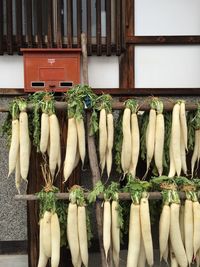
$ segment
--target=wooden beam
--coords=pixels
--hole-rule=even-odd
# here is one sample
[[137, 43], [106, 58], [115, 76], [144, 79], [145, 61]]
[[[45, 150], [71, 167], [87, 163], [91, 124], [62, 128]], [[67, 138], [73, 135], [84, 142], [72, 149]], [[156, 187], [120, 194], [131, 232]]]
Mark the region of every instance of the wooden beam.
[[27, 0], [23, 3], [25, 4], [26, 24], [26, 36], [27, 46], [31, 48], [32, 48], [33, 44], [32, 35], [32, 0]]
[[200, 36], [132, 36], [128, 35], [126, 39], [127, 44], [138, 45], [180, 45], [199, 45], [200, 43]]
[[2, 0], [0, 0], [0, 55], [3, 55], [4, 54], [3, 43], [4, 36], [3, 31], [3, 7], [4, 1]]
[[[26, 194], [28, 195], [15, 195], [14, 199], [16, 200], [31, 201], [36, 201], [39, 199], [36, 195], [30, 194]], [[147, 197], [151, 200], [162, 199], [162, 195], [161, 192], [149, 192], [149, 197]], [[126, 201], [131, 199], [131, 194], [129, 193], [119, 193], [119, 199], [122, 200]], [[57, 199], [66, 200], [64, 199], [69, 199], [69, 193], [57, 193], [56, 196]], [[103, 201], [104, 199], [104, 194], [99, 194], [101, 195], [97, 196], [97, 201]], [[185, 199], [185, 197], [186, 197], [184, 192], [179, 192], [179, 195], [181, 199]], [[85, 198], [87, 198], [89, 194], [90, 193], [84, 193]]]
[[101, 0], [96, 0], [96, 35], [97, 51], [97, 55], [100, 56], [101, 56], [102, 52], [101, 41], [102, 34], [101, 33]]
[[62, 48], [62, 19], [61, 14], [62, 10], [61, 12], [62, 7], [61, 4], [61, 0], [57, 0], [57, 31], [56, 44], [57, 48]]
[[6, 22], [7, 28], [7, 53], [10, 55], [14, 54], [13, 53], [13, 27], [12, 10], [12, 0], [7, 0], [6, 3], [6, 16], [7, 24]]
[[112, 17], [111, 12], [111, 0], [107, 0], [105, 1], [106, 9], [106, 55], [109, 56], [111, 55], [111, 15]]
[[80, 49], [81, 45], [81, 41], [82, 25], [82, 0], [77, 0], [77, 45]]
[[122, 20], [121, 13], [121, 0], [116, 0], [115, 11], [115, 34], [116, 40], [115, 38], [116, 46], [116, 54], [118, 57], [121, 53], [121, 24]]
[[52, 48], [53, 46], [53, 37], [55, 33], [53, 31], [53, 14], [52, 9], [53, 11], [53, 2], [52, 0], [48, 0], [48, 26], [47, 41], [47, 48]]
[[22, 46], [23, 41], [22, 26], [22, 0], [16, 0], [16, 42], [18, 49], [18, 54], [21, 54], [20, 49]]
[[91, 55], [92, 53], [92, 33], [91, 24], [92, 26], [91, 17], [91, 0], [87, 0], [87, 51], [88, 55]]
[[37, 20], [37, 41], [38, 45], [37, 43], [38, 48], [42, 48], [42, 19], [43, 15], [42, 10], [42, 1], [38, 0], [37, 1], [37, 9], [36, 7], [37, 11], [37, 16], [36, 14]]

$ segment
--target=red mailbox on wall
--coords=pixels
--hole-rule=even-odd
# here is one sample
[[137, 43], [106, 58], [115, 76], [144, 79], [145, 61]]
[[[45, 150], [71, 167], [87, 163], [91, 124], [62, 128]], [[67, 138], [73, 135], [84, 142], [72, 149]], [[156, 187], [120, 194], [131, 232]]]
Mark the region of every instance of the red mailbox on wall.
[[80, 65], [81, 49], [57, 49], [59, 48], [51, 49], [39, 49], [20, 49], [23, 53], [24, 57], [24, 90], [27, 92], [34, 92], [43, 90], [57, 92], [65, 92], [69, 88], [75, 85], [80, 83]]

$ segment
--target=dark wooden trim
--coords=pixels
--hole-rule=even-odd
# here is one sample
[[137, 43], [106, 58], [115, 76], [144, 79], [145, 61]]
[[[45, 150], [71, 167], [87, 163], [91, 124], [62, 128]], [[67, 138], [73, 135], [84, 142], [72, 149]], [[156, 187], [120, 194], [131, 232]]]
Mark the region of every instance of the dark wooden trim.
[[116, 44], [116, 54], [118, 57], [121, 53], [121, 21], [122, 23], [121, 18], [121, 0], [116, 0], [115, 11], [115, 28]]
[[0, 255], [5, 254], [27, 254], [27, 250], [28, 244], [27, 240], [19, 240], [15, 241], [0, 241]]
[[3, 55], [4, 51], [3, 46], [3, 0], [0, 0], [0, 55]]
[[111, 0], [107, 0], [105, 1], [106, 9], [106, 55], [109, 56], [111, 55]]
[[73, 5], [72, 0], [67, 0], [67, 33], [68, 47], [71, 48], [72, 48], [73, 42], [73, 16], [72, 18], [73, 10]]
[[101, 0], [96, 0], [96, 33], [97, 49], [97, 55], [100, 56], [101, 56], [102, 52], [101, 39]]
[[53, 5], [52, 7], [53, 3], [52, 0], [48, 0], [48, 27], [47, 42], [47, 48], [52, 48], [53, 46], [53, 41], [54, 43], [53, 39], [54, 35], [53, 30], [53, 13], [52, 15]]
[[82, 25], [82, 0], [77, 0], [77, 46], [80, 47], [81, 47], [81, 41]]
[[[103, 89], [97, 88], [93, 88], [93, 91], [97, 94], [106, 93], [110, 94], [114, 96], [121, 96], [119, 95], [126, 96], [177, 96], [200, 96], [200, 88], [129, 88], [123, 87], [125, 88], [101, 88]], [[0, 88], [0, 96], [7, 96], [5, 97], [14, 96], [18, 96], [27, 95], [29, 94], [25, 93], [23, 88]]]
[[62, 7], [61, 4], [61, 0], [57, 0], [57, 33], [56, 44], [57, 48], [62, 48], [62, 22], [61, 11]]
[[26, 17], [26, 22], [27, 26], [26, 26], [27, 28], [26, 33], [27, 43], [28, 47], [33, 47], [32, 25], [32, 0], [27, 0], [23, 3], [25, 3]]
[[134, 31], [135, 33], [134, 26], [134, 13], [135, 15], [134, 4], [135, 0], [126, 0], [126, 36], [134, 36]]
[[20, 53], [20, 49], [22, 46], [22, 0], [16, 0], [16, 41], [18, 48], [18, 52], [20, 55], [21, 51]]
[[92, 33], [91, 26], [91, 0], [87, 0], [87, 45], [88, 55], [91, 55], [92, 53], [92, 44], [91, 37]]
[[128, 44], [139, 45], [163, 45], [161, 44], [168, 45], [166, 44], [171, 45], [199, 45], [200, 43], [200, 36], [132, 36], [128, 35], [126, 39], [126, 41]]
[[37, 9], [36, 7], [37, 11], [37, 44], [39, 48], [42, 48], [42, 1], [38, 0], [37, 1], [37, 7], [36, 5]]
[[10, 55], [14, 54], [13, 53], [13, 27], [12, 10], [12, 0], [7, 0], [6, 3], [6, 12], [7, 28], [7, 53]]

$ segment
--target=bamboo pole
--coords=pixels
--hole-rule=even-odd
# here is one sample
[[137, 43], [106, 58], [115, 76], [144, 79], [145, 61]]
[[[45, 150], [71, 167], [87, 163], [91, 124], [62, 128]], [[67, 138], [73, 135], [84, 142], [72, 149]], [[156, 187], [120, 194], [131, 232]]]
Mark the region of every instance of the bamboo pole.
[[[33, 194], [29, 194], [25, 195], [15, 195], [14, 199], [16, 200], [25, 201], [35, 201], [39, 200], [38, 196], [37, 196]], [[161, 192], [149, 192], [148, 200], [157, 200], [162, 199], [162, 195]], [[124, 201], [128, 201], [131, 200], [131, 194], [129, 193], [119, 193], [119, 199]], [[55, 194], [57, 198], [58, 199], [65, 200], [69, 199], [69, 193], [57, 193]], [[97, 196], [97, 203], [98, 201], [100, 202], [104, 200], [104, 196], [103, 194], [99, 194], [101, 195]], [[180, 199], [185, 199], [186, 197], [185, 193], [183, 192], [179, 192], [179, 195]], [[90, 193], [84, 193], [85, 198], [87, 198], [89, 194]]]
[[[149, 100], [143, 101], [145, 100], [138, 100], [139, 108], [139, 110], [143, 111], [147, 111], [150, 109]], [[175, 103], [176, 103], [175, 99], [174, 101], [164, 100], [162, 100], [164, 105], [164, 111], [170, 111], [172, 110]], [[60, 101], [56, 101], [55, 104], [55, 109], [58, 110], [62, 110], [67, 109], [67, 102]], [[115, 110], [120, 110], [124, 109], [124, 103], [119, 101], [114, 100], [113, 103], [112, 108]], [[186, 101], [186, 109], [187, 111], [196, 110], [197, 108], [197, 104], [191, 101]], [[9, 109], [8, 105], [2, 105], [4, 106], [0, 106], [0, 112], [8, 112], [9, 110]], [[29, 112], [33, 110], [33, 106], [32, 104], [28, 104], [27, 107], [27, 111]]]

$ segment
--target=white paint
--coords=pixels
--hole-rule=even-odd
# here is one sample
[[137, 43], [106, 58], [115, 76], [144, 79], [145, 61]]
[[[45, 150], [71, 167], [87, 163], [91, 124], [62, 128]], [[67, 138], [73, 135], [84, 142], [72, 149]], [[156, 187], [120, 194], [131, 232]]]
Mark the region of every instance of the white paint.
[[135, 79], [136, 87], [144, 88], [147, 87], [151, 88], [158, 87], [200, 87], [200, 77], [199, 73], [200, 67], [200, 46], [137, 46], [135, 53], [135, 63], [136, 67], [135, 72]]
[[[119, 74], [118, 61], [118, 57], [108, 57], [104, 56], [100, 57], [93, 56], [88, 58], [89, 64], [88, 68], [89, 72], [89, 82], [90, 86], [98, 88], [115, 88], [119, 87]], [[5, 55], [0, 57], [0, 88], [24, 88], [24, 79], [23, 60], [22, 56], [15, 55], [11, 56]]]
[[200, 35], [200, 18], [199, 14], [200, 6], [200, 0], [135, 0], [135, 34], [138, 35]]
[[118, 57], [115, 56], [111, 57], [102, 56], [104, 57], [91, 56], [93, 57], [89, 57], [89, 83], [91, 87], [98, 88], [115, 88], [119, 87], [119, 70]]

